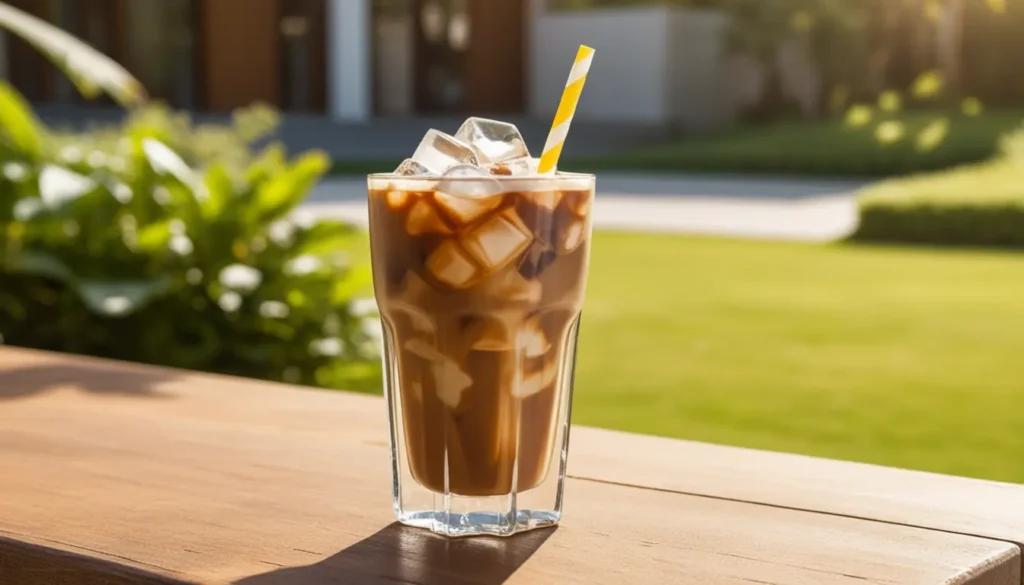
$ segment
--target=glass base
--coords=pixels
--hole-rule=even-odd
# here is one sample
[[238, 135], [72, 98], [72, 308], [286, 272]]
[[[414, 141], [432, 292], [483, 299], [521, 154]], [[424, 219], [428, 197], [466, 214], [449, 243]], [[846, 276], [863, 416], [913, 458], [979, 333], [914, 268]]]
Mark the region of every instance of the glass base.
[[488, 536], [505, 537], [535, 529], [555, 526], [560, 518], [560, 513], [555, 511], [523, 510], [512, 511], [506, 514], [493, 512], [471, 512], [461, 513], [438, 511], [407, 511], [397, 510], [396, 514], [400, 522], [409, 526], [426, 529], [432, 532], [449, 537]]
[[569, 437], [576, 345], [579, 321], [577, 313], [561, 335], [548, 335], [556, 341], [556, 371], [546, 390], [520, 398], [500, 387], [478, 389], [484, 399], [501, 398], [497, 413], [469, 409], [457, 413], [425, 390], [424, 382], [414, 377], [407, 381], [412, 391], [402, 389], [400, 376], [401, 362], [395, 359], [395, 337], [388, 323], [384, 323], [384, 361], [393, 475], [393, 508], [399, 522], [449, 537], [491, 536], [502, 537], [556, 525], [561, 517]]

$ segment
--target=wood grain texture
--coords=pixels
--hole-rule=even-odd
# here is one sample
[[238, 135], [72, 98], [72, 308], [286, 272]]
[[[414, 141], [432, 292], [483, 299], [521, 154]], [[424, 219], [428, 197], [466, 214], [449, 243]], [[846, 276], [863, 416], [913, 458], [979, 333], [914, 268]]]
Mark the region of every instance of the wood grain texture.
[[[574, 467], [603, 477], [568, 480], [564, 524], [556, 530], [530, 533], [507, 540], [481, 539], [452, 541], [393, 523], [383, 401], [375, 398], [0, 348], [0, 584], [195, 583], [262, 585], [411, 583], [469, 585], [528, 584], [709, 583], [846, 584], [871, 583], [1015, 585], [1020, 582], [1020, 550], [1009, 542], [831, 515], [615, 484], [636, 453], [619, 449], [626, 437], [574, 428], [572, 457], [604, 447], [622, 454], [604, 471], [594, 459]], [[659, 442], [661, 464], [672, 457]], [[653, 473], [642, 481], [671, 482]], [[752, 459], [753, 470], [771, 469]], [[759, 483], [747, 475], [751, 491]]]
[[569, 473], [580, 477], [684, 493], [848, 516], [1010, 541], [1024, 546], [1024, 486], [782, 453], [775, 453], [586, 428], [580, 428], [575, 434]]

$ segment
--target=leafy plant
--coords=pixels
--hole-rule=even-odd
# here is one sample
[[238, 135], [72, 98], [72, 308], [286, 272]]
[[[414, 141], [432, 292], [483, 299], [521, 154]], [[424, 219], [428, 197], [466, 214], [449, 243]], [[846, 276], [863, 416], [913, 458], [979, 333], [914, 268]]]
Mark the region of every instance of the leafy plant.
[[324, 154], [314, 151], [289, 162], [279, 144], [252, 150], [278, 123], [275, 112], [259, 105], [236, 112], [233, 127], [193, 126], [187, 116], [157, 106], [139, 109], [148, 99], [142, 86], [118, 64], [68, 34], [28, 14], [0, 2], [0, 25], [45, 53], [88, 98], [104, 92], [132, 110], [123, 127], [98, 129], [86, 134], [52, 132], [41, 126], [16, 90], [0, 80], [0, 292], [0, 343], [110, 357], [163, 365], [334, 387], [375, 388], [379, 372], [370, 359], [376, 347], [357, 298], [370, 288], [369, 267], [356, 265], [347, 252], [363, 237], [347, 224], [305, 218], [293, 211], [329, 164]]
[[372, 385], [373, 340], [357, 310], [357, 297], [369, 288], [368, 266], [356, 266], [347, 252], [362, 237], [351, 225], [296, 216], [295, 208], [328, 165], [328, 158], [316, 151], [288, 161], [282, 149], [274, 144], [231, 165], [216, 163], [197, 171], [164, 142], [173, 136], [144, 116], [134, 116], [124, 125], [115, 152], [93, 149], [87, 143], [53, 146], [17, 92], [0, 82], [0, 283], [0, 337], [9, 344], [308, 384], [333, 385], [355, 383], [346, 372], [356, 372]]
[[1013, 165], [1024, 166], [1024, 124], [1021, 127], [1004, 135], [1000, 141], [1000, 156]]
[[0, 27], [18, 36], [40, 51], [65, 73], [85, 97], [93, 98], [104, 92], [123, 106], [134, 106], [146, 103], [148, 96], [141, 84], [116, 62], [64, 31], [0, 1]]
[[253, 163], [257, 151], [255, 147], [264, 146], [279, 124], [279, 115], [274, 109], [261, 103], [235, 110], [231, 125], [213, 124], [193, 124], [191, 117], [187, 112], [174, 111], [162, 104], [152, 104], [130, 110], [124, 125], [95, 126], [86, 132], [49, 130], [45, 142], [51, 155], [69, 163], [78, 163], [83, 157], [83, 152], [99, 152], [108, 157], [119, 158], [131, 144], [125, 138], [125, 128], [131, 128], [133, 132], [157, 138], [182, 158], [189, 167], [205, 169], [216, 163], [233, 170], [243, 169]]

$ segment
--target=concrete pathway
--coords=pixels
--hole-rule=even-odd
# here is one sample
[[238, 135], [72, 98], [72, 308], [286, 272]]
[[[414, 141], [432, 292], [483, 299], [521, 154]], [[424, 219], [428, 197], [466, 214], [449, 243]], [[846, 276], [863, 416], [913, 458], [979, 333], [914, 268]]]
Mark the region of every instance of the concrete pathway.
[[[857, 212], [853, 195], [864, 183], [848, 181], [823, 181], [770, 178], [761, 179], [726, 177], [655, 177], [621, 174], [599, 176], [594, 218], [595, 229], [626, 231], [641, 231], [820, 242], [832, 241], [849, 235], [857, 225]], [[331, 178], [318, 185], [302, 209], [323, 216], [335, 217], [363, 225], [367, 222], [365, 179], [360, 178]]]

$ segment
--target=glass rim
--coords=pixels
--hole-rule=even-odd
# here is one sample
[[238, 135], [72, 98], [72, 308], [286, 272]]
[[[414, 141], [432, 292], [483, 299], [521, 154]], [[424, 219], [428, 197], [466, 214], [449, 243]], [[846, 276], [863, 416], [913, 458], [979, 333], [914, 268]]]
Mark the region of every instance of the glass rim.
[[565, 171], [558, 171], [551, 175], [494, 175], [474, 177], [470, 176], [448, 177], [429, 175], [401, 175], [393, 173], [371, 173], [366, 176], [369, 181], [391, 181], [434, 182], [442, 180], [459, 182], [466, 181], [476, 181], [482, 178], [496, 179], [499, 183], [512, 182], [520, 182], [524, 181], [535, 182], [585, 181], [596, 180], [596, 175], [592, 173], [581, 173]]

